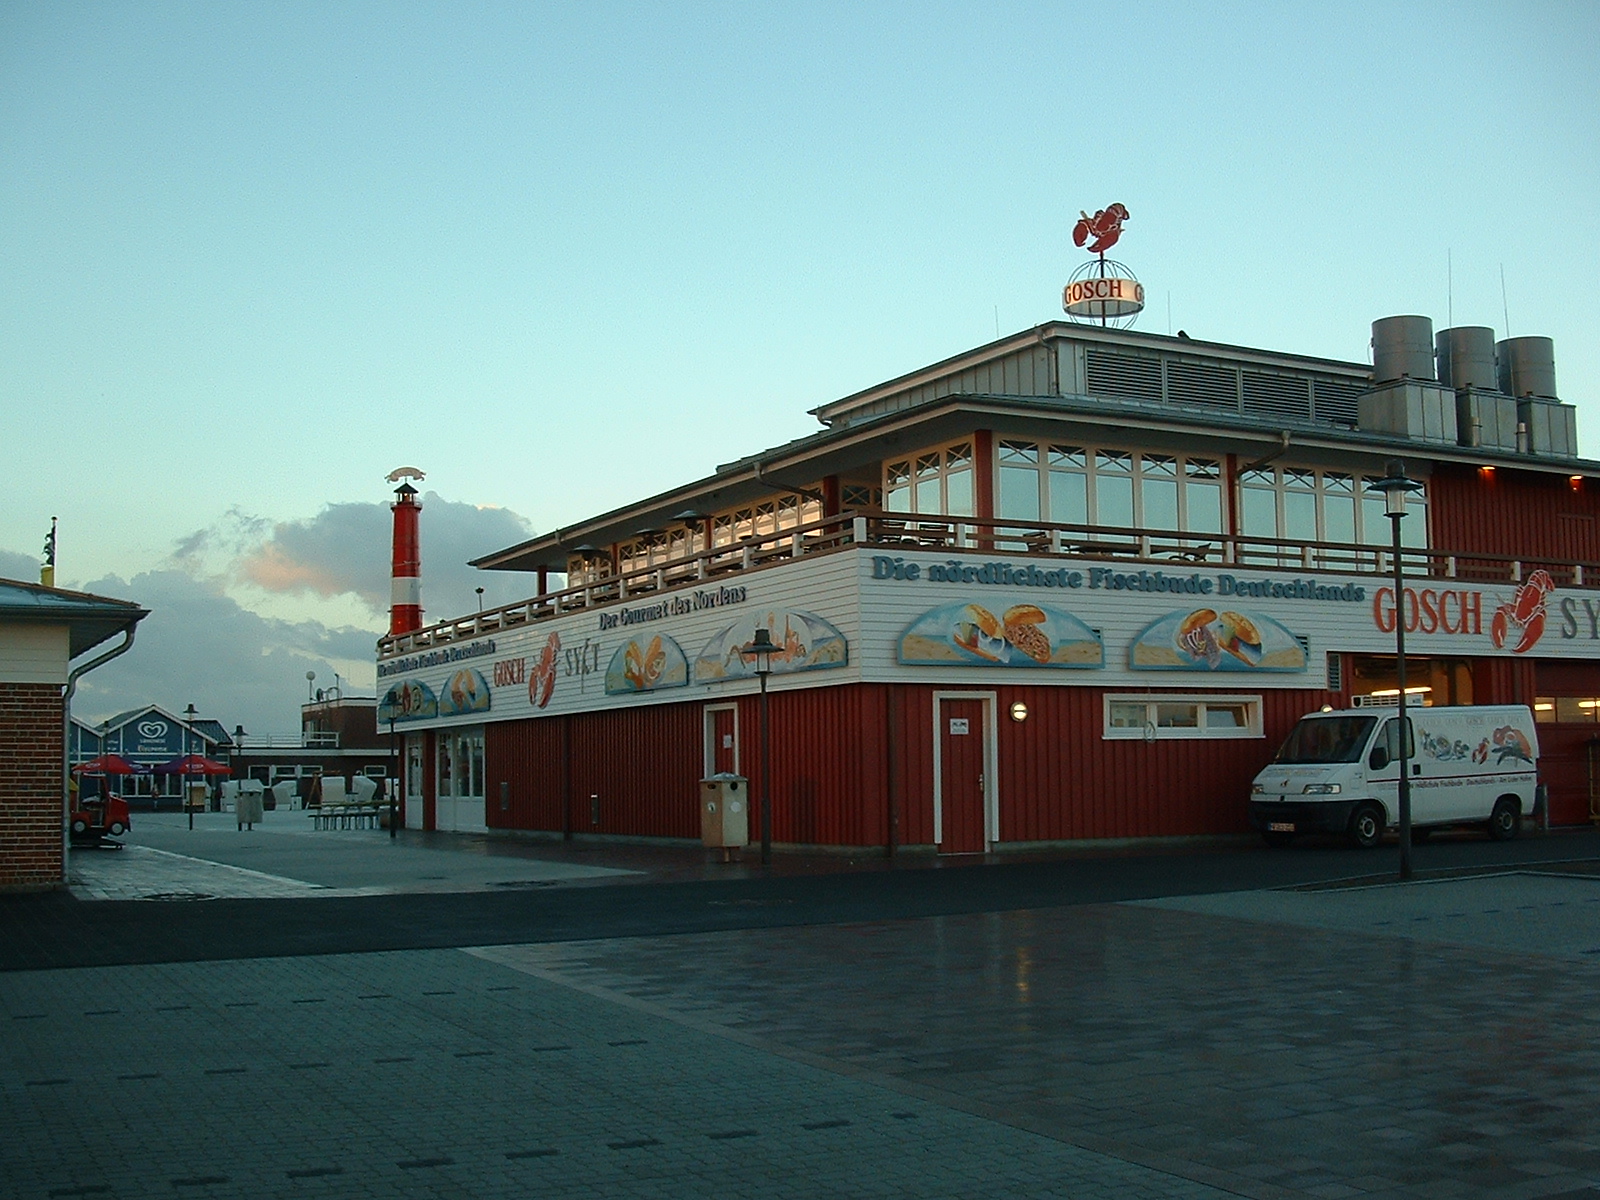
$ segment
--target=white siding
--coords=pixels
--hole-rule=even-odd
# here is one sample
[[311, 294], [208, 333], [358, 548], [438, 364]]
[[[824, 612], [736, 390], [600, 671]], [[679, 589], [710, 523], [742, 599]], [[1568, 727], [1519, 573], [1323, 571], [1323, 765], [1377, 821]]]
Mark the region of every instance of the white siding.
[[67, 681], [70, 645], [68, 625], [9, 624], [0, 626], [0, 683], [63, 684]]

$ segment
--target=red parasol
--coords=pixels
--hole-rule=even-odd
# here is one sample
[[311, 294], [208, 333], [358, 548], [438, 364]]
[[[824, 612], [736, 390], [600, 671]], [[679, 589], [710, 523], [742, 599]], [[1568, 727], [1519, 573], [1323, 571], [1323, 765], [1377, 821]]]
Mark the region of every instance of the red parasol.
[[181, 758], [175, 759], [152, 768], [154, 773], [163, 774], [206, 775], [231, 775], [232, 767], [215, 761], [198, 754], [191, 754]]
[[121, 756], [113, 753], [106, 753], [94, 759], [72, 766], [73, 774], [130, 775], [144, 773], [146, 769], [130, 762]]

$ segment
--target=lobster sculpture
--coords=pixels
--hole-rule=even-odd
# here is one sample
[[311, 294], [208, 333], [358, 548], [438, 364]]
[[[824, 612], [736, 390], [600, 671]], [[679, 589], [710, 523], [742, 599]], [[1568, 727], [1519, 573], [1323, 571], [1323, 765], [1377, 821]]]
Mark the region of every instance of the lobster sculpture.
[[1083, 247], [1088, 243], [1087, 248], [1090, 253], [1103, 254], [1115, 244], [1120, 237], [1123, 222], [1129, 219], [1129, 211], [1120, 203], [1114, 203], [1107, 208], [1097, 211], [1092, 218], [1080, 209], [1080, 218], [1073, 230], [1073, 241], [1076, 246]]
[[1515, 593], [1511, 601], [1497, 607], [1491, 621], [1491, 640], [1496, 649], [1505, 648], [1509, 637], [1515, 632], [1518, 640], [1510, 647], [1514, 653], [1523, 653], [1532, 648], [1542, 636], [1547, 618], [1546, 598], [1555, 586], [1552, 578], [1546, 570], [1534, 570]]

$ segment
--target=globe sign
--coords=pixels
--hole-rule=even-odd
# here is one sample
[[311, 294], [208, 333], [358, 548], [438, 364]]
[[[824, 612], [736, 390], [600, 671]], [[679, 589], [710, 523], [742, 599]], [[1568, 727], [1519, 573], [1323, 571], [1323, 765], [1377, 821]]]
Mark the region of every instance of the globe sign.
[[1123, 328], [1145, 307], [1145, 289], [1127, 266], [1116, 261], [1102, 258], [1083, 263], [1072, 275], [1063, 292], [1063, 310], [1077, 321], [1113, 324]]

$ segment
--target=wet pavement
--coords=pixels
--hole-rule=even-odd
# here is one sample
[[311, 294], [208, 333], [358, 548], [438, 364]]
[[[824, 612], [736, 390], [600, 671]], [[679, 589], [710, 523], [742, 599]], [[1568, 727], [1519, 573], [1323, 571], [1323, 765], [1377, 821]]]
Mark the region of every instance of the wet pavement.
[[[277, 833], [250, 842], [152, 821], [137, 848], [75, 859], [76, 893], [240, 897], [193, 904], [46, 899], [8, 903], [1, 942], [35, 913], [57, 938], [160, 916], [241, 922], [236, 958], [166, 952], [116, 965], [0, 971], [0, 1087], [9, 1130], [0, 1143], [0, 1190], [19, 1196], [896, 1196], [1600, 1198], [1600, 842], [1592, 833], [1507, 849], [1479, 841], [1425, 848], [1433, 877], [1404, 885], [1358, 881], [1348, 864], [1388, 862], [1333, 850], [1286, 856], [1234, 846], [926, 871], [837, 858], [729, 880], [699, 847], [588, 847], [462, 839]], [[273, 925], [300, 926], [392, 919], [406, 949], [355, 954], [303, 934], [304, 952], [265, 958], [250, 940]], [[631, 905], [634, 936], [578, 936]], [[448, 944], [431, 945], [429, 922], [456, 913]]]

